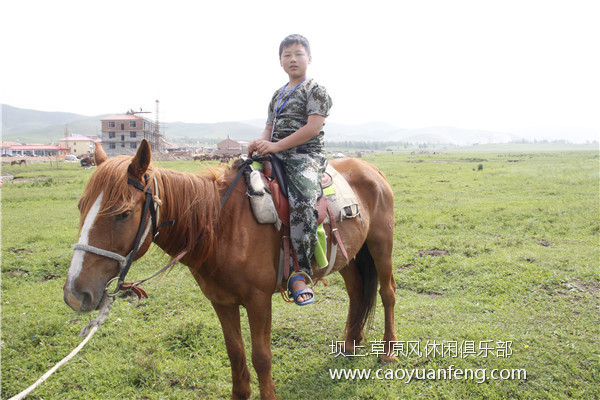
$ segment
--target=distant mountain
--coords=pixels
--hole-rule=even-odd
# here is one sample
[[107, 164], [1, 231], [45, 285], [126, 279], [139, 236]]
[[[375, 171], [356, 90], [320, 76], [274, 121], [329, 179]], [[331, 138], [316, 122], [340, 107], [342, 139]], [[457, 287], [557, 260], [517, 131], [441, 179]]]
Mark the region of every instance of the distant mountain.
[[259, 136], [262, 131], [262, 129], [250, 124], [243, 122], [198, 123], [171, 122], [162, 124], [164, 129], [165, 136], [170, 140], [175, 140], [200, 141], [203, 139], [217, 139], [221, 140], [228, 136], [235, 140], [248, 141]]
[[13, 133], [38, 129], [47, 127], [48, 125], [63, 124], [83, 118], [77, 114], [62, 112], [48, 112], [25, 109], [22, 109], [2, 104], [2, 130], [4, 135], [9, 135]]
[[65, 131], [76, 134], [88, 136], [100, 136], [100, 119], [106, 115], [91, 117], [72, 113], [62, 112], [51, 112], [23, 109], [2, 104], [2, 140], [9, 141], [19, 141], [23, 143], [57, 143], [59, 139], [65, 136]]
[[580, 143], [591, 142], [600, 140], [600, 129], [585, 128], [562, 126], [537, 126], [533, 127], [524, 128], [511, 132], [515, 135], [529, 141], [540, 141], [547, 140], [551, 141], [560, 140], [566, 140], [575, 143]]
[[424, 143], [448, 144], [449, 143], [457, 145], [487, 144], [494, 143], [505, 143], [520, 140], [518, 136], [507, 133], [479, 130], [462, 129], [451, 127], [427, 127], [425, 128], [413, 129], [404, 131], [402, 141]]
[[[349, 125], [328, 121], [325, 126], [326, 140], [331, 142], [338, 141], [383, 141], [466, 145], [496, 143], [504, 143], [523, 140], [564, 140], [577, 143], [598, 141], [600, 134], [598, 130], [567, 127], [555, 127], [531, 128], [508, 133], [447, 127], [429, 127], [414, 129], [403, 129], [385, 122], [375, 122], [356, 125]], [[64, 137], [66, 129], [69, 133], [93, 137], [101, 135], [100, 119], [110, 115], [87, 116], [63, 112], [50, 112], [22, 109], [2, 104], [2, 140], [26, 143], [57, 143], [60, 138]], [[254, 120], [208, 123], [162, 122], [161, 126], [167, 140], [177, 142], [214, 142], [229, 137], [235, 140], [250, 140], [259, 136], [264, 128], [265, 121], [261, 119]]]

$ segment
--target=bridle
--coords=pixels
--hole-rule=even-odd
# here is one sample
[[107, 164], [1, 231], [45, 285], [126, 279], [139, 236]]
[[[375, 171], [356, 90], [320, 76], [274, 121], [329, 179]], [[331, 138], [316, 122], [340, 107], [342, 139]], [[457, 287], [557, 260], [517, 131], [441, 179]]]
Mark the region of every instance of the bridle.
[[[150, 184], [148, 186], [149, 175], [145, 173], [144, 178], [146, 185], [128, 176], [127, 183], [145, 194], [144, 206], [133, 248], [127, 256], [123, 256], [118, 253], [85, 244], [74, 244], [74, 250], [80, 250], [108, 258], [112, 259], [118, 262], [121, 270], [120, 275], [111, 279], [107, 284], [106, 291], [109, 296], [114, 296], [121, 290], [132, 289], [142, 282], [152, 278], [165, 270], [181, 258], [186, 253], [182, 253], [164, 268], [156, 274], [149, 278], [130, 284], [124, 282], [126, 276], [134, 260], [139, 249], [146, 239], [151, 227], [153, 242], [158, 234], [158, 229], [163, 226], [169, 226], [174, 224], [175, 220], [167, 221], [158, 226], [159, 216], [159, 210], [162, 203], [159, 197], [159, 189], [156, 177], [153, 180], [156, 194], [154, 195]], [[114, 292], [109, 292], [108, 287], [111, 283], [118, 279], [117, 286]], [[148, 213], [150, 217], [148, 220]]]

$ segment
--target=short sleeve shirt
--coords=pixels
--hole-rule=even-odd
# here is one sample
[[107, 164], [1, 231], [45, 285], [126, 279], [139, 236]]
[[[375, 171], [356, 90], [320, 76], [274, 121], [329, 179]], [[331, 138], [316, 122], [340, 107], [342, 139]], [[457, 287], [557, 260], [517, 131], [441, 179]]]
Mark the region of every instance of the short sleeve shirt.
[[[279, 108], [283, 104], [295, 87], [282, 87], [275, 92], [269, 105], [268, 114], [266, 125], [274, 125], [273, 141], [276, 142], [292, 134], [307, 124], [309, 115], [317, 114], [328, 118], [332, 101], [325, 88], [319, 85], [312, 79], [308, 79], [299, 86], [291, 95], [277, 117], [275, 108], [277, 107], [279, 100]], [[295, 152], [307, 154], [318, 153], [323, 152], [324, 146], [324, 131], [322, 130], [319, 134], [305, 143], [295, 148]]]

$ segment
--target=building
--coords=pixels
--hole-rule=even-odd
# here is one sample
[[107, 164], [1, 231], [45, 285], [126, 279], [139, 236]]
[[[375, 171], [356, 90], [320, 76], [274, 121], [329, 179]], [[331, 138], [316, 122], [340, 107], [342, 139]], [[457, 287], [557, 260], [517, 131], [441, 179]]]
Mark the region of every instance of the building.
[[69, 150], [67, 147], [63, 147], [54, 145], [14, 145], [10, 147], [12, 155], [32, 156], [58, 157], [62, 159], [68, 154]]
[[21, 143], [13, 142], [8, 142], [2, 141], [0, 145], [0, 152], [2, 156], [12, 156], [12, 152], [11, 147], [14, 146], [18, 145]]
[[135, 154], [142, 140], [146, 139], [150, 144], [152, 152], [164, 152], [164, 141], [157, 124], [149, 120], [136, 115], [132, 109], [127, 112], [128, 113], [115, 115], [101, 119], [103, 148], [109, 157], [122, 154], [129, 155]]
[[[228, 135], [227, 139], [217, 143], [217, 149], [216, 154], [238, 154], [243, 152], [243, 147], [242, 143], [232, 140]], [[246, 146], [247, 148], [247, 143]]]
[[65, 137], [58, 140], [63, 147], [67, 147], [69, 149], [69, 153], [76, 156], [85, 155], [90, 155], [94, 153], [95, 148], [96, 140], [85, 136], [73, 135]]

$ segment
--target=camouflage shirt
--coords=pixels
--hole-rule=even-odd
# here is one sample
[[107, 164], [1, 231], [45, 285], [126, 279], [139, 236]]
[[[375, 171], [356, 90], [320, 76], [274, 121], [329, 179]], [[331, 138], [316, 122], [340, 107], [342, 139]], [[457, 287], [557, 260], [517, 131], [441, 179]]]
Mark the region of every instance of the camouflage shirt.
[[[275, 92], [269, 105], [268, 114], [267, 125], [274, 125], [273, 143], [292, 134], [307, 124], [309, 115], [317, 114], [328, 118], [330, 109], [332, 105], [332, 101], [325, 88], [319, 85], [312, 79], [307, 79], [295, 90], [277, 117], [275, 109], [279, 101], [280, 108], [294, 88], [289, 86], [280, 88]], [[324, 148], [324, 131], [322, 130], [319, 134], [305, 143], [290, 150], [291, 152], [307, 154], [322, 153]], [[282, 96], [282, 89], [284, 92]]]

